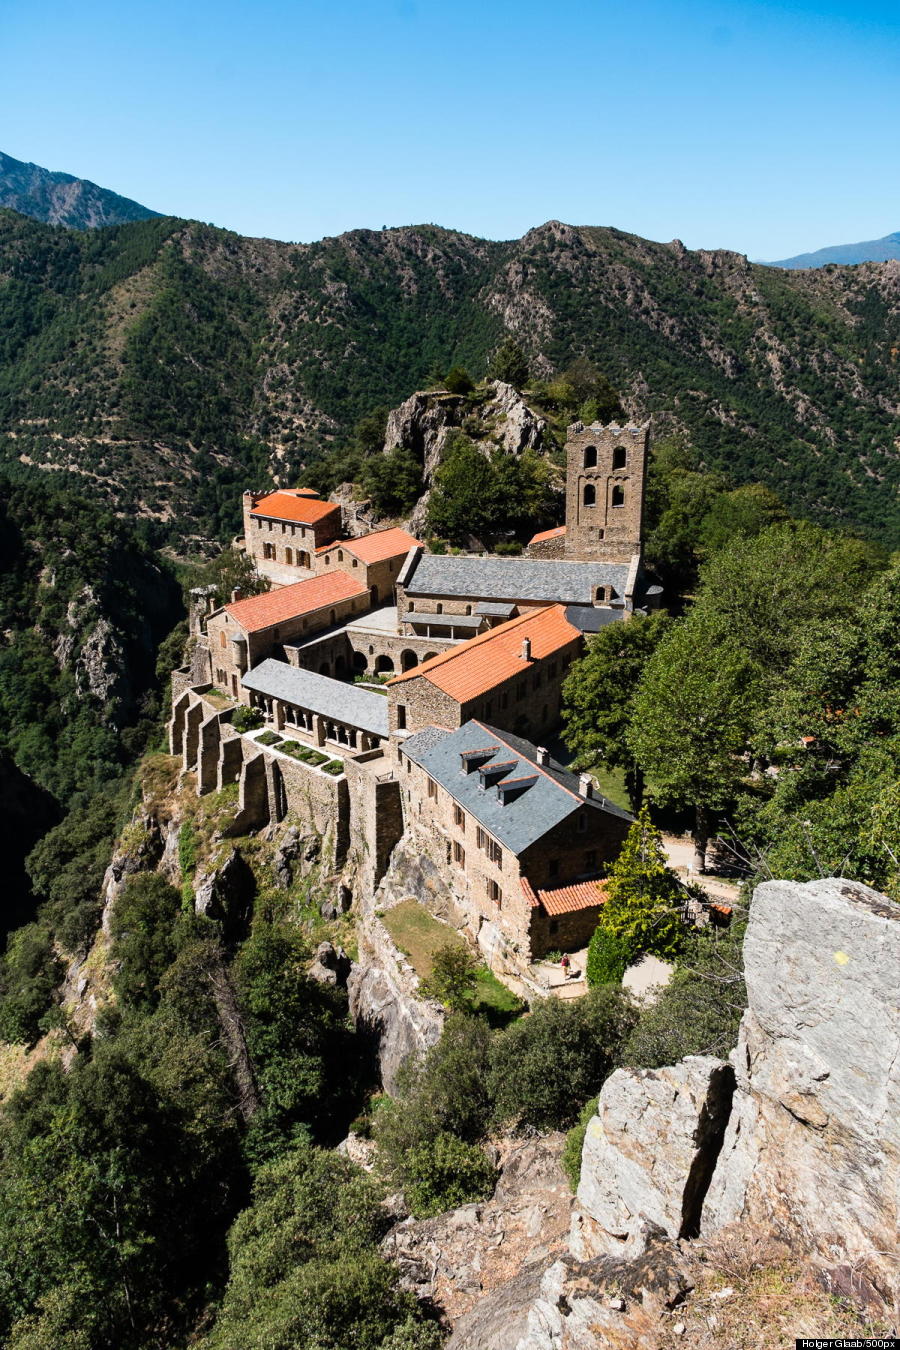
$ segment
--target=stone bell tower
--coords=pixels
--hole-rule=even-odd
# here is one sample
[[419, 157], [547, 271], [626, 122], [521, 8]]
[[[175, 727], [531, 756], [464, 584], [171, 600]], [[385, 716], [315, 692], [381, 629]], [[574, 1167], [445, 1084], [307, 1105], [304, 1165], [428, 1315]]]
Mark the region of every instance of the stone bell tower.
[[565, 559], [569, 561], [626, 562], [641, 554], [645, 475], [649, 448], [650, 424], [619, 426], [584, 425], [576, 422], [568, 428], [566, 447], [567, 454]]

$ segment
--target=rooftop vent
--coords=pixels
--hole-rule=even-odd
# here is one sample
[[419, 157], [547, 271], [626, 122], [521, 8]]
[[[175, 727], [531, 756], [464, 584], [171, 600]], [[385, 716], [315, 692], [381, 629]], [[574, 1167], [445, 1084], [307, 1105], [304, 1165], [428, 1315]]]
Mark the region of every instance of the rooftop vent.
[[496, 762], [482, 766], [479, 770], [482, 787], [487, 787], [505, 776], [518, 767], [518, 761], [512, 760]]
[[586, 799], [591, 799], [594, 795], [594, 783], [592, 777], [586, 773], [582, 773], [579, 777], [579, 794]]
[[525, 637], [522, 642], [522, 661], [529, 662], [532, 658], [532, 646], [530, 638]]
[[536, 750], [536, 761], [539, 766], [547, 766], [549, 763], [550, 756], [547, 748], [539, 745]]
[[231, 598], [232, 603], [238, 602], [242, 597], [242, 590], [239, 588], [232, 589]]

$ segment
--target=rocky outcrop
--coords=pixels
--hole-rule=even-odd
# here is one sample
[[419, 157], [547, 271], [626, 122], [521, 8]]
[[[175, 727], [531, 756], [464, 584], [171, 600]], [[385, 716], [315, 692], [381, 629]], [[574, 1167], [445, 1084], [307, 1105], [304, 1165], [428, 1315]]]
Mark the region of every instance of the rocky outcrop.
[[425, 519], [428, 495], [432, 487], [435, 473], [443, 459], [448, 438], [453, 431], [461, 431], [487, 454], [499, 448], [509, 454], [518, 455], [526, 449], [544, 449], [547, 437], [547, 421], [534, 412], [512, 385], [494, 380], [490, 386], [490, 398], [474, 405], [465, 396], [439, 391], [419, 391], [389, 413], [386, 427], [384, 453], [399, 447], [409, 450], [422, 465], [424, 494], [410, 517], [410, 528], [415, 532], [422, 529]]
[[405, 1285], [421, 1298], [438, 1302], [452, 1322], [468, 1312], [482, 1295], [504, 1284], [524, 1266], [543, 1268], [563, 1253], [573, 1197], [560, 1165], [564, 1135], [554, 1134], [536, 1140], [506, 1140], [500, 1149], [500, 1177], [492, 1200], [470, 1204], [428, 1220], [406, 1219], [394, 1227], [384, 1240], [381, 1250], [399, 1266]]
[[702, 1207], [728, 1122], [735, 1077], [730, 1065], [711, 1057], [689, 1057], [675, 1066], [652, 1070], [619, 1069], [609, 1077], [600, 1094], [597, 1113], [588, 1124], [583, 1147], [581, 1178], [577, 1193], [580, 1210], [573, 1220], [572, 1251], [583, 1259], [604, 1253], [628, 1257], [639, 1255], [646, 1247], [650, 1231], [661, 1231], [671, 1239], [698, 1235]]
[[194, 906], [197, 913], [220, 922], [225, 936], [229, 940], [243, 933], [249, 923], [256, 891], [256, 880], [253, 870], [237, 848], [233, 848], [222, 864], [199, 878], [194, 887]]
[[734, 1108], [703, 1212], [704, 1233], [732, 1220], [751, 1220], [771, 1230], [829, 1267], [849, 1266], [886, 1300], [900, 1301], [900, 1268], [897, 1225], [900, 1188], [900, 1006], [896, 988], [900, 963], [900, 907], [862, 884], [832, 878], [806, 883], [768, 882], [755, 891], [744, 949], [748, 1002], [734, 1059], [737, 1081]]
[[660, 1350], [662, 1317], [681, 1302], [692, 1286], [690, 1262], [680, 1250], [658, 1239], [641, 1255], [629, 1261], [603, 1255], [582, 1264], [566, 1254], [548, 1266], [533, 1262], [459, 1320], [445, 1350], [603, 1350], [604, 1346], [622, 1350]]
[[323, 941], [318, 945], [315, 959], [308, 973], [310, 978], [319, 983], [335, 986], [345, 986], [351, 970], [352, 963], [342, 947], [335, 948], [331, 942]]
[[408, 1058], [422, 1056], [440, 1037], [446, 1015], [440, 1005], [417, 996], [418, 979], [413, 969], [394, 945], [384, 927], [374, 915], [368, 915], [361, 922], [359, 936], [359, 959], [352, 967], [347, 983], [350, 1011], [359, 1029], [370, 1036], [383, 1086], [388, 1093], [396, 1091], [399, 1071]]

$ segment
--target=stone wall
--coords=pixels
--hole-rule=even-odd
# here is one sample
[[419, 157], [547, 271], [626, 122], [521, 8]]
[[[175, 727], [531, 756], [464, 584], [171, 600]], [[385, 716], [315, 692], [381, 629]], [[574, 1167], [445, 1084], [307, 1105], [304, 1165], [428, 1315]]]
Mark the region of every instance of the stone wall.
[[564, 556], [571, 561], [625, 561], [641, 551], [645, 474], [649, 443], [649, 424], [642, 427], [594, 426], [584, 427], [577, 422], [571, 427], [567, 438], [566, 521]]

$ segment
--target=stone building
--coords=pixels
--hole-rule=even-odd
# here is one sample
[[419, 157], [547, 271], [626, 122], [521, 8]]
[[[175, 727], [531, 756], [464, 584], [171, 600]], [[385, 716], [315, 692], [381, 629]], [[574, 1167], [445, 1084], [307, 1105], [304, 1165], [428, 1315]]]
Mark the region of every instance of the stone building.
[[316, 572], [316, 550], [334, 541], [340, 533], [342, 518], [340, 506], [321, 500], [318, 493], [311, 489], [280, 489], [269, 493], [244, 492], [243, 497], [244, 546], [259, 572], [268, 577], [274, 585], [288, 585], [302, 577]]
[[283, 658], [285, 642], [323, 630], [369, 608], [369, 592], [365, 585], [342, 571], [320, 577], [314, 577], [255, 596], [236, 600], [210, 615], [206, 621], [206, 639], [211, 683], [233, 697], [248, 701], [242, 685], [243, 674], [274, 654]]
[[431, 726], [398, 742], [399, 775], [405, 834], [440, 866], [450, 885], [459, 917], [494, 965], [513, 967], [530, 962], [552, 948], [573, 950], [586, 943], [595, 927], [603, 900], [602, 878], [619, 851], [633, 818], [597, 794], [590, 778], [567, 773], [541, 748], [474, 718], [452, 732]]
[[401, 528], [390, 528], [372, 532], [355, 539], [340, 539], [329, 545], [317, 550], [315, 566], [318, 573], [342, 570], [357, 578], [362, 579], [369, 590], [373, 608], [392, 599], [394, 584], [411, 549], [421, 546], [417, 540]]
[[297, 739], [320, 749], [332, 745], [358, 751], [376, 749], [388, 739], [388, 707], [385, 695], [319, 674], [296, 668], [281, 661], [268, 659], [244, 674], [242, 684], [252, 706], [261, 709], [271, 721], [276, 732], [288, 729], [299, 732]]
[[577, 423], [570, 427], [567, 439], [566, 514], [564, 557], [576, 561], [628, 561], [641, 554], [643, 541], [642, 524], [646, 467], [649, 447], [649, 424], [621, 428], [616, 425], [583, 427]]
[[520, 733], [543, 735], [558, 725], [562, 682], [583, 644], [580, 630], [568, 621], [563, 605], [553, 605], [524, 613], [464, 643], [460, 643], [389, 681], [391, 730], [396, 733], [415, 732], [431, 725], [453, 729], [476, 717]]

